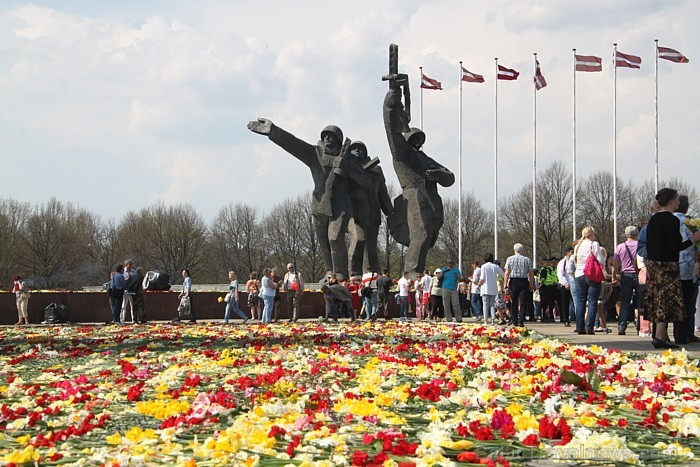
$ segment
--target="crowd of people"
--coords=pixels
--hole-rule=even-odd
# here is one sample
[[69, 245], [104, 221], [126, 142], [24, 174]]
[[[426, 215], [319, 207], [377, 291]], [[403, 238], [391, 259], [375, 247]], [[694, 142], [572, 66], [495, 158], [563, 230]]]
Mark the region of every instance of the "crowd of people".
[[[465, 317], [471, 317], [485, 324], [523, 326], [527, 323], [559, 321], [579, 334], [614, 333], [607, 323], [616, 322], [618, 335], [626, 335], [631, 323], [639, 337], [651, 337], [654, 348], [674, 348], [700, 340], [694, 333], [700, 330], [700, 298], [698, 292], [700, 269], [700, 232], [692, 232], [688, 222], [689, 199], [672, 189], [664, 188], [658, 192], [650, 207], [650, 219], [644, 226], [627, 226], [624, 231], [625, 239], [610, 252], [600, 243], [594, 227], [587, 226], [582, 229], [580, 238], [565, 248], [562, 258], [543, 257], [539, 268], [534, 268], [532, 259], [525, 255], [523, 245], [517, 242], [504, 265], [489, 252], [482, 261], [472, 260], [470, 276], [463, 276], [451, 258], [444, 267], [413, 274], [404, 271], [398, 279], [391, 278], [386, 268], [380, 273], [369, 267], [363, 275], [355, 274], [347, 278], [330, 271], [323, 280], [321, 289], [325, 299], [325, 320], [364, 320], [389, 319], [389, 303], [393, 293], [399, 309], [399, 321], [409, 321], [412, 315], [417, 319], [462, 322]], [[277, 322], [280, 317], [282, 296], [279, 292], [284, 290], [291, 323], [298, 321], [304, 286], [301, 272], [290, 262], [283, 277], [276, 268], [264, 268], [261, 278], [253, 271], [245, 285], [250, 317], [239, 307], [239, 285], [235, 272], [228, 271], [229, 283], [223, 322], [229, 324], [232, 310], [244, 323], [251, 319], [266, 323]], [[144, 274], [142, 268], [134, 268], [134, 260], [126, 260], [123, 265], [118, 265], [106, 285], [112, 316], [109, 324], [146, 323], [144, 296]], [[182, 269], [183, 287], [177, 297], [180, 304], [173, 322], [197, 323], [189, 269]], [[17, 325], [29, 324], [27, 310], [30, 293], [21, 276], [14, 276], [14, 284], [19, 320]], [[668, 330], [668, 323], [673, 323], [673, 343]]]
[[[488, 254], [483, 264], [473, 261], [469, 289], [471, 313], [478, 319], [493, 323], [498, 319], [499, 324], [522, 326], [527, 322], [554, 322], [557, 317], [564, 326], [569, 327], [573, 321], [577, 334], [613, 333], [607, 324], [616, 320], [618, 335], [626, 335], [628, 326], [634, 323], [636, 333], [642, 337], [651, 337], [654, 348], [672, 348], [700, 341], [694, 333], [700, 331], [700, 298], [698, 292], [700, 271], [699, 232], [692, 232], [687, 224], [689, 204], [687, 196], [679, 195], [676, 190], [665, 188], [658, 192], [651, 206], [649, 222], [640, 228], [632, 225], [625, 228], [625, 240], [610, 253], [599, 242], [595, 229], [587, 225], [582, 229], [581, 237], [566, 248], [562, 258], [543, 257], [540, 269], [533, 269], [532, 260], [523, 254], [523, 244], [514, 244], [514, 254], [507, 259], [504, 268], [500, 269], [500, 262]], [[673, 343], [668, 332], [668, 323], [673, 323]]]
[[123, 265], [118, 265], [112, 273], [106, 287], [109, 302], [112, 315], [112, 320], [107, 324], [123, 324], [128, 322], [132, 322], [136, 324], [146, 324], [145, 311], [144, 289], [143, 285], [144, 273], [142, 267], [134, 268], [133, 260], [127, 259]]
[[[650, 221], [642, 226], [627, 226], [624, 232], [625, 240], [609, 251], [601, 244], [594, 228], [587, 226], [582, 229], [580, 238], [566, 247], [561, 258], [543, 257], [539, 268], [534, 268], [532, 259], [524, 255], [524, 246], [517, 242], [503, 265], [489, 253], [482, 262], [472, 261], [472, 274], [465, 278], [450, 259], [444, 267], [411, 276], [405, 271], [397, 280], [390, 279], [387, 269], [380, 274], [370, 269], [361, 276], [352, 276], [347, 280], [331, 272], [323, 279], [326, 302], [325, 319], [347, 318], [372, 320], [382, 316], [388, 320], [389, 289], [395, 288], [400, 320], [408, 320], [411, 313], [417, 318], [461, 322], [464, 317], [472, 317], [486, 324], [524, 326], [528, 323], [557, 321], [579, 334], [609, 333], [616, 331], [608, 325], [616, 321], [618, 335], [626, 335], [631, 324], [640, 337], [651, 337], [654, 348], [674, 348], [700, 340], [694, 333], [700, 330], [700, 298], [698, 292], [700, 271], [699, 232], [692, 232], [685, 221], [688, 217], [688, 197], [679, 195], [676, 190], [665, 188], [658, 192], [652, 204]], [[668, 323], [673, 323], [673, 343], [668, 332]]]

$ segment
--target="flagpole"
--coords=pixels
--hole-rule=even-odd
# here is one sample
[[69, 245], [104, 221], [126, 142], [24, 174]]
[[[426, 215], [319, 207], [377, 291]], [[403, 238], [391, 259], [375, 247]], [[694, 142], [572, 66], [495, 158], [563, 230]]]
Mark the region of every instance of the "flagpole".
[[495, 140], [494, 149], [494, 258], [498, 259], [498, 180], [498, 94], [497, 90], [498, 86], [498, 59], [496, 56], [495, 61], [495, 68], [496, 74], [494, 82], [495, 82], [495, 98], [494, 105], [495, 103], [494, 120], [494, 136]]
[[613, 64], [613, 72], [614, 76], [613, 89], [613, 236], [614, 234], [613, 243], [613, 248], [617, 243], [618, 237], [617, 214], [617, 151], [616, 128], [617, 124], [616, 119], [616, 92], [617, 70], [616, 60], [617, 54], [617, 43], [614, 43]]
[[576, 153], [577, 146], [576, 141], [576, 48], [573, 49], [573, 112], [572, 129], [573, 133], [572, 164], [573, 168], [572, 173], [572, 219], [573, 241], [576, 241], [577, 237], [576, 210], [577, 172]]
[[462, 107], [463, 103], [463, 80], [462, 61], [459, 62], [460, 68], [459, 72], [460, 74], [459, 81], [460, 85], [459, 94], [460, 98], [459, 107], [459, 162], [458, 169], [459, 173], [458, 182], [458, 189], [459, 193], [458, 204], [458, 267], [461, 272], [462, 270], [462, 261], [463, 257], [462, 244], [462, 134], [463, 124], [462, 119], [463, 115], [463, 111]]
[[654, 177], [654, 184], [655, 194], [659, 189], [659, 118], [658, 95], [658, 60], [659, 56], [658, 51], [658, 39], [655, 39], [655, 114], [655, 154]]
[[[537, 86], [533, 81], [533, 154], [532, 177], [533, 182], [532, 191], [532, 217], [533, 221], [532, 232], [533, 248], [532, 246], [533, 264], [536, 267], [537, 249], [537, 199], [536, 195], [537, 175], [536, 169], [537, 157], [537, 129]], [[533, 53], [535, 70], [534, 75], [536, 80], [537, 74], [537, 53]]]
[[424, 131], [423, 124], [423, 88], [422, 83], [423, 85], [423, 68], [421, 65], [420, 69], [421, 81], [420, 79], [421, 84], [420, 89], [420, 128], [423, 132]]

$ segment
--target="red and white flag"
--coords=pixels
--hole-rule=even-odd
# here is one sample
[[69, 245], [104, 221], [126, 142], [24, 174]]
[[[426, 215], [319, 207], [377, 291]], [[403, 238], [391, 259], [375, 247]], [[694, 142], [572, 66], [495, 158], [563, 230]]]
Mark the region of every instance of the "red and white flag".
[[542, 75], [539, 62], [535, 59], [536, 66], [534, 80], [534, 82], [536, 90], [540, 90], [548, 85], [547, 84], [547, 83], [543, 75]]
[[462, 81], [464, 81], [474, 83], [484, 83], [485, 81], [483, 76], [469, 71], [462, 67]]
[[438, 81], [434, 79], [432, 79], [423, 74], [422, 75], [421, 88], [425, 89], [438, 90], [442, 90], [441, 82]]
[[500, 65], [498, 65], [497, 79], [504, 80], [516, 80], [520, 73], [512, 69], [506, 68]]
[[602, 57], [593, 56], [575, 55], [575, 71], [590, 72], [598, 72], [602, 71]]
[[616, 67], [625, 67], [639, 69], [642, 61], [640, 57], [632, 55], [626, 54], [616, 51], [615, 64]]
[[658, 57], [667, 60], [677, 63], [688, 63], [690, 60], [678, 51], [670, 48], [662, 47], [657, 47], [658, 53]]

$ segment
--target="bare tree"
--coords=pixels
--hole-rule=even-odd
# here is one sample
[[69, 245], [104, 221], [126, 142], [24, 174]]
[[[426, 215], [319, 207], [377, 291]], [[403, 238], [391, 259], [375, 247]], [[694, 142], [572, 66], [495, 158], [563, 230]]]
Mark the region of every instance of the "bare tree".
[[155, 269], [170, 272], [171, 282], [175, 283], [180, 280], [179, 274], [183, 268], [188, 268], [193, 273], [203, 266], [205, 257], [204, 250], [207, 237], [207, 229], [200, 215], [188, 203], [174, 206], [165, 206], [161, 201], [143, 209], [138, 213], [127, 213], [120, 227], [120, 241], [124, 250], [134, 252], [132, 256], [149, 269]]
[[528, 183], [520, 190], [516, 193], [507, 197], [499, 203], [499, 241], [499, 258], [503, 258], [512, 254], [512, 245], [515, 243], [521, 243], [530, 251], [532, 251], [532, 183]]
[[17, 250], [21, 240], [21, 233], [31, 213], [31, 207], [28, 203], [24, 203], [9, 199], [2, 199], [0, 202], [0, 287], [5, 288], [12, 284], [12, 276], [16, 274], [27, 277], [33, 274], [32, 269], [19, 270], [17, 266], [18, 260]]
[[[566, 245], [571, 243], [572, 197], [573, 190], [571, 177], [563, 163], [555, 162], [537, 175], [537, 254], [544, 256], [559, 256], [563, 251]], [[504, 247], [499, 253], [505, 256], [511, 254], [511, 246], [515, 243], [521, 243], [531, 252], [533, 247], [532, 235], [533, 229], [532, 202], [532, 182], [525, 185], [522, 189], [504, 200], [501, 205], [501, 223], [502, 231], [498, 235], [505, 240]]]
[[97, 283], [105, 281], [110, 277], [110, 273], [119, 262], [118, 247], [119, 232], [116, 224], [113, 220], [103, 221], [98, 215], [88, 214], [85, 220], [86, 224], [85, 227], [88, 238], [87, 249], [87, 254], [92, 263], [94, 271], [93, 276], [89, 278], [89, 283]]
[[[378, 249], [379, 263], [383, 269], [386, 268], [393, 277], [397, 277], [404, 269], [404, 264], [405, 246], [401, 245], [392, 237], [388, 227], [387, 217], [382, 212], [378, 240]], [[393, 201], [396, 196], [397, 190], [393, 184], [388, 184], [387, 189], [389, 196]]]
[[247, 277], [250, 272], [254, 271], [259, 272], [270, 252], [264, 245], [264, 231], [258, 209], [243, 203], [231, 204], [221, 209], [214, 220], [211, 228], [213, 249], [219, 253], [217, 261], [220, 265], [222, 273], [231, 269], [237, 272], [240, 277]]
[[[211, 224], [211, 235], [199, 215], [188, 205], [168, 207], [161, 203], [128, 214], [116, 225], [69, 203], [63, 203], [54, 198], [36, 207], [10, 199], [0, 200], [0, 285], [9, 286], [12, 274], [21, 274], [40, 288], [78, 287], [88, 283], [101, 283], [117, 263], [130, 257], [146, 269], [160, 269], [172, 273], [174, 282], [181, 280], [179, 273], [184, 266], [190, 268], [199, 280], [219, 280], [231, 268], [243, 277], [264, 267], [293, 261], [308, 281], [319, 280], [325, 273], [311, 213], [311, 192], [277, 204], [266, 217], [255, 207], [243, 204], [231, 204], [222, 208]], [[537, 249], [544, 256], [559, 255], [570, 240], [572, 183], [564, 164], [556, 162], [538, 174]], [[462, 231], [463, 261], [478, 259], [493, 248], [492, 213], [484, 209], [471, 192], [462, 197], [463, 213], [462, 226], [458, 225], [457, 200], [444, 199], [445, 221], [436, 246], [428, 254], [428, 264], [441, 265], [446, 257], [458, 255], [458, 231]], [[601, 243], [610, 249], [614, 247], [612, 175], [604, 170], [581, 181], [578, 193], [577, 232], [584, 225], [592, 225], [598, 232]], [[519, 242], [532, 249], [532, 183], [527, 183], [520, 191], [500, 201], [500, 220], [501, 258], [510, 254], [511, 244]], [[628, 225], [645, 223], [649, 217], [649, 204], [655, 194], [652, 180], [636, 181], [618, 182], [618, 224], [620, 232]], [[395, 275], [403, 270], [404, 247], [395, 241], [387, 229], [386, 217], [382, 216], [378, 247], [381, 265]], [[698, 212], [700, 200], [697, 188], [680, 179], [669, 179], [660, 183], [690, 197], [691, 211]], [[396, 187], [388, 186], [390, 197], [396, 195]]]
[[324, 265], [319, 243], [314, 225], [311, 205], [312, 201], [312, 193], [309, 192], [298, 198], [298, 213], [301, 220], [302, 232], [302, 254], [298, 262], [297, 267], [308, 281], [322, 279], [325, 274]]
[[[462, 195], [462, 221], [461, 225], [462, 237], [463, 269], [467, 269], [474, 258], [480, 261], [483, 254], [493, 245], [492, 238], [493, 233], [492, 224], [493, 215], [484, 209], [474, 193], [470, 192]], [[459, 250], [458, 224], [459, 220], [459, 207], [456, 200], [446, 199], [444, 205], [445, 221], [439, 235], [437, 243], [430, 256], [431, 261], [443, 266], [447, 257], [458, 258]]]
[[305, 225], [306, 220], [300, 213], [299, 206], [306, 202], [307, 195], [301, 195], [294, 199], [288, 199], [275, 206], [266, 217], [264, 221], [265, 232], [273, 253], [271, 257], [276, 265], [283, 265], [289, 262], [297, 264], [305, 249], [305, 242], [306, 238]]
[[561, 256], [566, 245], [571, 244], [572, 197], [573, 187], [571, 176], [563, 163], [559, 161], [553, 163], [542, 173], [538, 175], [538, 199], [542, 201], [538, 203], [537, 209], [538, 227], [538, 252], [541, 247], [548, 256]]
[[577, 219], [580, 219], [581, 225], [591, 225], [596, 231], [598, 236], [599, 242], [609, 250], [617, 244], [613, 238], [613, 179], [612, 174], [606, 171], [600, 171], [593, 174], [581, 184], [580, 190], [577, 194], [577, 210]]
[[39, 206], [26, 222], [21, 232], [20, 255], [17, 259], [17, 263], [25, 269], [33, 271], [33, 278], [37, 287], [52, 288], [64, 288], [81, 285], [81, 278], [77, 273], [86, 258], [84, 246], [85, 242], [85, 219], [88, 215], [86, 211], [79, 210], [69, 203], [63, 203], [52, 197], [48, 202]]

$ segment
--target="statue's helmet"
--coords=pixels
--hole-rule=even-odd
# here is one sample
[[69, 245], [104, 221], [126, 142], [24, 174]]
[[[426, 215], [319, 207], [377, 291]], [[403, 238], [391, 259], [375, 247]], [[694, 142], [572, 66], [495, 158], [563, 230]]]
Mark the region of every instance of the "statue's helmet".
[[343, 134], [340, 128], [334, 125], [327, 125], [321, 132], [321, 139], [323, 139], [325, 134], [330, 133], [334, 135], [337, 139], [339, 144], [342, 144], [343, 140]]
[[362, 148], [364, 151], [365, 156], [368, 156], [368, 151], [366, 146], [364, 142], [357, 140], [359, 141], [353, 141], [348, 148], [349, 152], [351, 152], [356, 148]]
[[402, 133], [407, 143], [413, 147], [418, 148], [422, 147], [425, 142], [426, 136], [425, 138], [425, 133], [421, 130], [417, 128], [410, 128], [409, 132]]

